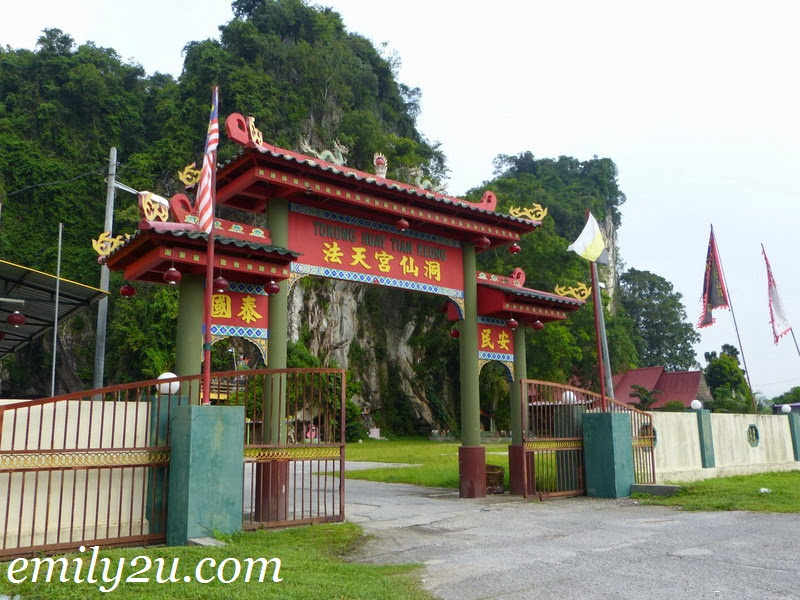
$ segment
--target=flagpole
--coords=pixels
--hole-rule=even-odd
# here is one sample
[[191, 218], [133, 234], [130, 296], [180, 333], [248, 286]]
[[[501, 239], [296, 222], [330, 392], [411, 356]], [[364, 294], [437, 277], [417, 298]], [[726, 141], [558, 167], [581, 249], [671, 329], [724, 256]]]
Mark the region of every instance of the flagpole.
[[[208, 236], [206, 258], [206, 274], [204, 300], [203, 339], [203, 351], [202, 404], [207, 405], [211, 404], [210, 395], [211, 363], [211, 344], [212, 340], [211, 327], [212, 300], [213, 290], [215, 252], [214, 233], [216, 198], [216, 176], [218, 133], [217, 129], [217, 138], [212, 149], [208, 149], [209, 141], [208, 137], [206, 153], [210, 155], [210, 225], [207, 232]], [[217, 127], [218, 129], [218, 89], [215, 85], [212, 92], [213, 96], [212, 105], [212, 122], [216, 116]]]
[[601, 402], [601, 411], [607, 412], [607, 398], [606, 393], [605, 370], [603, 358], [603, 345], [601, 333], [600, 320], [602, 317], [602, 303], [600, 299], [599, 286], [597, 274], [597, 267], [595, 261], [590, 261], [591, 272], [593, 304], [595, 315], [594, 314], [598, 364], [598, 372], [600, 388]]
[[[203, 359], [203, 385], [202, 404], [210, 405], [211, 346], [211, 312], [213, 288], [213, 277], [215, 255], [214, 232], [214, 216], [212, 212], [212, 221], [211, 228], [208, 234], [207, 253], [207, 262], [204, 301], [204, 318]], [[213, 154], [211, 194], [214, 207], [216, 200], [216, 150]]]
[[[754, 414], [758, 413], [747, 366], [737, 322], [736, 319], [730, 292], [724, 273], [721, 258], [718, 256], [717, 264], [725, 289], [728, 290], [728, 304], [730, 308], [736, 334], [742, 358], [742, 362], [748, 386], [748, 389]], [[719, 255], [718, 245], [714, 237], [714, 251]], [[713, 223], [710, 229], [713, 237]]]
[[793, 329], [794, 328], [790, 329], [793, 340], [799, 355], [800, 357], [800, 346], [798, 346], [798, 343], [794, 333]]

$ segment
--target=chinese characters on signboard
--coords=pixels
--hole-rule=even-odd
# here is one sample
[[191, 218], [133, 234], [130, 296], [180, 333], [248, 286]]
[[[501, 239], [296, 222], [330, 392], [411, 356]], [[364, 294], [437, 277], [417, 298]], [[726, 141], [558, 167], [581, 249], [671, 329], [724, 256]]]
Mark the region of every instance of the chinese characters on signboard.
[[507, 362], [513, 361], [514, 357], [513, 332], [506, 324], [504, 320], [499, 319], [478, 317], [478, 351], [479, 359], [491, 360], [495, 360]]
[[404, 288], [458, 296], [463, 296], [463, 273], [461, 249], [456, 242], [409, 232], [402, 232], [361, 219], [350, 219], [301, 206], [290, 212], [290, 247], [302, 253], [296, 264], [311, 274]]
[[268, 329], [268, 297], [262, 286], [232, 282], [224, 293], [212, 294], [211, 317], [212, 325], [211, 329], [212, 337], [214, 341], [228, 337], [239, 337], [249, 340], [258, 347], [262, 354], [262, 358], [266, 364]]

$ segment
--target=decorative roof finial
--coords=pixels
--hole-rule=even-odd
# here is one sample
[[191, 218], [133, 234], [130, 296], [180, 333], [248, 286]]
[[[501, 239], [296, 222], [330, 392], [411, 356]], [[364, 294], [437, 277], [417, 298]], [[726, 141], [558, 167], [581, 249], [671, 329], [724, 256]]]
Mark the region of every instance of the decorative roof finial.
[[388, 167], [388, 161], [386, 157], [381, 153], [375, 153], [374, 155], [373, 164], [375, 168], [375, 174], [381, 178], [385, 178], [387, 173]]

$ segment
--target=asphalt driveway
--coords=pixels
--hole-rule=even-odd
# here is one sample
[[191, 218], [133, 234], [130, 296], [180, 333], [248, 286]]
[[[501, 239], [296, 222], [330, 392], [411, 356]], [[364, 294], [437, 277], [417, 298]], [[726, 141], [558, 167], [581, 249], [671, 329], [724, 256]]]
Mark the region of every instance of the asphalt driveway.
[[638, 504], [629, 499], [615, 500], [585, 498], [533, 501], [506, 494], [475, 500], [460, 499], [454, 490], [348, 480], [346, 484], [346, 519], [361, 525], [373, 537], [362, 550], [360, 561], [380, 563], [422, 563], [424, 586], [439, 598], [456, 600], [545, 598], [550, 599], [634, 598], [639, 599], [800, 599], [800, 515], [735, 512], [695, 513]]

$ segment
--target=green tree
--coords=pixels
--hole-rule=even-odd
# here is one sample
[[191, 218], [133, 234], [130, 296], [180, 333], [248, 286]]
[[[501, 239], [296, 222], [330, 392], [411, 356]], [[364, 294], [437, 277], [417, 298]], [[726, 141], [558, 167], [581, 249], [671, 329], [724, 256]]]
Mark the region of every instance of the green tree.
[[657, 389], [649, 390], [643, 386], [635, 384], [632, 385], [633, 391], [628, 395], [632, 398], [636, 398], [637, 402], [633, 405], [640, 410], [649, 410], [654, 403], [658, 401], [658, 396], [663, 392]]
[[631, 268], [620, 277], [620, 303], [634, 322], [634, 338], [640, 367], [662, 366], [671, 371], [691, 369], [696, 363], [695, 353], [692, 345], [700, 339], [691, 324], [686, 322], [686, 312], [681, 300], [681, 294], [674, 291], [672, 284], [662, 277], [652, 273]]
[[730, 344], [724, 344], [719, 356], [716, 351], [707, 352], [703, 355], [708, 364], [704, 371], [706, 380], [714, 400], [706, 407], [716, 412], [731, 412], [742, 413], [751, 412], [752, 404], [743, 370], [739, 367], [738, 350]]
[[795, 386], [788, 391], [782, 394], [771, 399], [769, 403], [774, 405], [793, 404], [800, 403], [800, 386]]

